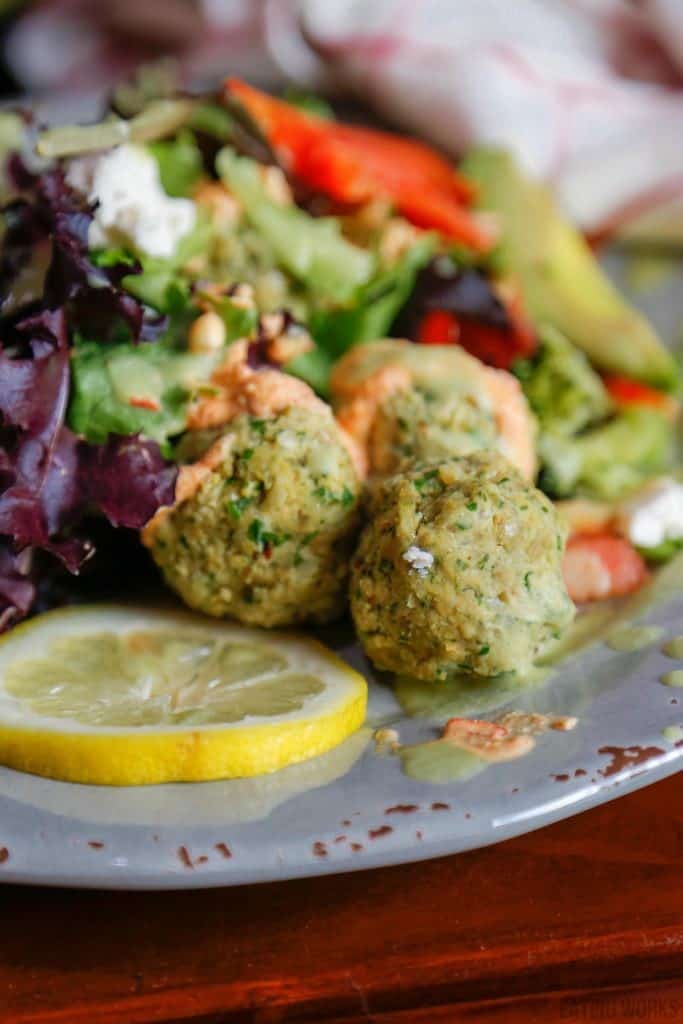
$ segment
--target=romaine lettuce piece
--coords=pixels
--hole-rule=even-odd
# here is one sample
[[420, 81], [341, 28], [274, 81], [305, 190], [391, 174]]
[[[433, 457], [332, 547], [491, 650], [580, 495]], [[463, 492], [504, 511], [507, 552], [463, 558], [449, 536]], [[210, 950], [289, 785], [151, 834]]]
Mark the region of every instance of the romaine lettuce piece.
[[320, 347], [316, 347], [290, 361], [285, 368], [287, 372], [305, 381], [320, 395], [327, 398], [329, 391], [329, 379], [335, 360], [330, 354]]
[[344, 308], [313, 313], [309, 323], [309, 328], [313, 336], [322, 348], [335, 359], [340, 357], [353, 345], [387, 336], [393, 321], [410, 294], [418, 272], [430, 259], [436, 243], [436, 236], [424, 235], [408, 250], [395, 265], [378, 273], [366, 284], [357, 289], [348, 305]]
[[[190, 280], [181, 270], [194, 256], [203, 252], [211, 237], [213, 228], [208, 218], [204, 216], [198, 216], [194, 229], [181, 239], [173, 256], [168, 259], [143, 255], [139, 258], [142, 268], [142, 273], [127, 276], [122, 280], [123, 287], [141, 301], [163, 313], [172, 314], [179, 312], [182, 307], [188, 305], [190, 293]], [[98, 254], [98, 259], [102, 259], [102, 254]]]
[[188, 125], [192, 130], [202, 132], [207, 135], [213, 136], [216, 140], [225, 142], [229, 140], [233, 134], [234, 122], [232, 116], [224, 106], [217, 103], [198, 101], [194, 107]]
[[354, 345], [386, 336], [396, 316], [411, 292], [418, 272], [430, 259], [436, 243], [436, 236], [425, 235], [410, 248], [394, 266], [379, 273], [357, 290], [350, 304], [343, 308], [314, 312], [309, 321], [309, 329], [316, 342], [316, 348], [298, 357], [287, 365], [287, 371], [305, 380], [321, 395], [327, 396], [329, 376], [334, 362]]
[[203, 173], [202, 156], [193, 134], [188, 131], [182, 131], [174, 139], [151, 143], [148, 147], [158, 164], [161, 183], [166, 193], [173, 197], [189, 197]]
[[332, 218], [314, 218], [295, 206], [281, 205], [269, 199], [261, 183], [258, 165], [250, 159], [239, 156], [229, 148], [223, 148], [216, 159], [217, 170], [226, 185], [242, 204], [248, 221], [259, 232], [272, 248], [275, 262], [305, 284], [315, 294], [334, 303], [345, 304], [351, 300], [356, 289], [368, 281], [374, 271], [375, 261], [373, 254], [350, 243], [342, 237], [338, 223]]
[[572, 436], [593, 423], [604, 419], [611, 410], [611, 402], [600, 377], [592, 368], [585, 354], [569, 342], [561, 332], [551, 326], [544, 326], [539, 332], [539, 348], [535, 358], [517, 363], [514, 367], [526, 397], [539, 422], [542, 431], [548, 431], [563, 436]]
[[226, 338], [229, 342], [252, 335], [258, 327], [259, 311], [256, 305], [250, 306], [233, 301], [229, 295], [217, 295], [199, 290], [197, 294], [202, 300], [203, 304], [207, 305], [222, 318], [226, 328]]

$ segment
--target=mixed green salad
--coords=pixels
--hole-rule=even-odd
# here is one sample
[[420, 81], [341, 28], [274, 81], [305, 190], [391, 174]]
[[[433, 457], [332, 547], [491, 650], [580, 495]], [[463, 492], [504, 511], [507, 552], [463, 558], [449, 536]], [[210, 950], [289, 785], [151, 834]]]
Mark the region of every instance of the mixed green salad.
[[[581, 235], [564, 218], [546, 189], [526, 178], [506, 152], [482, 148], [467, 153], [458, 167], [415, 140], [338, 122], [327, 105], [307, 97], [281, 101], [233, 79], [214, 95], [156, 95], [129, 89], [116, 94], [100, 123], [42, 128], [24, 113], [0, 115], [2, 214], [0, 373], [0, 622], [6, 628], [34, 608], [42, 577], [59, 565], [78, 573], [95, 555], [93, 519], [137, 531], [183, 499], [190, 468], [199, 465], [234, 414], [225, 411], [267, 379], [274, 390], [286, 379], [307, 392], [295, 405], [347, 404], [343, 386], [331, 383], [343, 357], [380, 338], [405, 339], [426, 356], [429, 346], [457, 348], [494, 376], [485, 397], [468, 390], [463, 401], [478, 404], [476, 429], [487, 433], [520, 388], [526, 408], [534, 478], [565, 516], [572, 536], [569, 549], [597, 558], [610, 579], [596, 590], [568, 589], [582, 599], [626, 592], [647, 577], [646, 563], [667, 559], [683, 544], [683, 499], [675, 468], [680, 369], [645, 318], [613, 288]], [[267, 466], [250, 476], [243, 467], [264, 431], [254, 406], [234, 474], [227, 515], [244, 526], [244, 564], [257, 555], [270, 563], [298, 567], [310, 556], [311, 586], [328, 570], [311, 527], [294, 545], [290, 527], [251, 515], [269, 488]], [[331, 540], [349, 535], [360, 498], [343, 451], [335, 451], [334, 487], [306, 447], [306, 477], [334, 526]], [[423, 431], [435, 390], [428, 381], [414, 384], [421, 406], [408, 427], [395, 416], [392, 437]], [[450, 407], [440, 431], [473, 429]], [[372, 455], [349, 455], [359, 475], [373, 471]], [[146, 541], [169, 576], [158, 546], [169, 523]], [[356, 449], [367, 448], [369, 434], [348, 422]], [[240, 596], [240, 607], [253, 606], [257, 584]], [[212, 601], [222, 615], [236, 605], [227, 597]], [[470, 361], [450, 379], [477, 372]], [[369, 375], [365, 402], [380, 378]]]

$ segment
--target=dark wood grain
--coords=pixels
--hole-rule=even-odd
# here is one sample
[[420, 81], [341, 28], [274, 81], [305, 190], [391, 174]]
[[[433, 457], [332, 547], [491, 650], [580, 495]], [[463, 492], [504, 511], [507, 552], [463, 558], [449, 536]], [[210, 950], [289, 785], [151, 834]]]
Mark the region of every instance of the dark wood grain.
[[299, 1021], [341, 1024], [364, 1020], [387, 1024], [441, 1024], [448, 1021], [542, 1024], [609, 1021], [683, 1022], [683, 779], [678, 776], [539, 832], [491, 848], [431, 862], [357, 874], [206, 892], [127, 894], [0, 888], [0, 1023], [133, 1024], [156, 1021], [255, 1022]]

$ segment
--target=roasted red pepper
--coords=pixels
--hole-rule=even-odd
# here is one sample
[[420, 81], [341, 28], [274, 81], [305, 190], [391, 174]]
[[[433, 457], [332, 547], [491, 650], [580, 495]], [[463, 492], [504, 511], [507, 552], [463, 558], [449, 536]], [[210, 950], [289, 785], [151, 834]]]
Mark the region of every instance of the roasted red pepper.
[[419, 324], [417, 342], [424, 344], [459, 344], [472, 355], [489, 365], [508, 370], [516, 360], [528, 357], [535, 351], [537, 342], [534, 332], [516, 302], [510, 300], [506, 302], [508, 325], [504, 327], [488, 323], [484, 320], [466, 316], [459, 316], [445, 309], [434, 309], [427, 312]]
[[605, 375], [602, 380], [608, 392], [616, 405], [621, 406], [637, 405], [650, 407], [660, 412], [669, 419], [675, 419], [679, 411], [679, 404], [675, 398], [630, 378], [617, 375]]
[[460, 328], [456, 316], [448, 311], [439, 309], [428, 312], [420, 323], [417, 341], [422, 344], [430, 345], [453, 344], [459, 342]]
[[465, 206], [473, 197], [473, 186], [454, 169], [449, 162], [422, 143], [387, 133], [329, 121], [298, 109], [235, 79], [228, 79], [225, 92], [244, 106], [282, 160], [288, 171], [303, 184], [342, 203], [356, 205], [378, 196], [387, 196], [408, 220], [425, 229], [432, 229], [477, 251], [487, 251], [495, 241], [490, 233]]

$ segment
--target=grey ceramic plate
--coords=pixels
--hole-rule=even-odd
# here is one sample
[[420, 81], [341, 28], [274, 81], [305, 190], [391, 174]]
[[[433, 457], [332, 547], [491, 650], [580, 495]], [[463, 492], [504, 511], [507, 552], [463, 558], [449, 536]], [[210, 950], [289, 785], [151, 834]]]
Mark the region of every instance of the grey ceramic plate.
[[[438, 724], [454, 713], [494, 714], [506, 699], [510, 708], [579, 716], [578, 726], [572, 732], [542, 734], [534, 751], [519, 760], [487, 767], [465, 780], [439, 784], [414, 781], [402, 773], [400, 759], [376, 755], [368, 727], [332, 753], [273, 775], [251, 780], [129, 789], [112, 789], [64, 784], [0, 769], [0, 879], [9, 882], [112, 888], [184, 888], [238, 884], [368, 868], [443, 855], [498, 842], [579, 812], [672, 774], [682, 766], [683, 745], [671, 729], [683, 724], [683, 691], [661, 685], [661, 675], [681, 665], [662, 655], [660, 639], [637, 653], [617, 653], [600, 642], [568, 662], [549, 682], [518, 694], [482, 701], [481, 696], [439, 712]], [[406, 744], [437, 737], [438, 721], [404, 716], [389, 686], [375, 680], [357, 650], [339, 637], [332, 643], [371, 680], [369, 726], [394, 722]], [[680, 279], [649, 296], [649, 311], [671, 338], [681, 317]], [[663, 640], [683, 632], [683, 592], [640, 618], [661, 627]]]
[[[69, 785], [0, 769], [0, 845], [4, 850], [0, 876], [5, 881], [113, 888], [165, 888], [228, 885], [358, 869], [432, 857], [493, 843], [571, 815], [673, 773], [682, 765], [683, 744], [663, 738], [662, 730], [683, 723], [683, 691], [662, 685], [658, 678], [676, 665], [661, 653], [660, 641], [636, 653], [616, 653], [601, 643], [567, 663], [553, 680], [511, 698], [509, 707], [578, 716], [579, 724], [571, 733], [550, 732], [540, 736], [535, 750], [519, 760], [490, 766], [466, 780], [438, 784], [415, 781], [402, 773], [400, 758], [376, 755], [368, 728], [331, 753], [276, 774], [253, 780], [121, 789]], [[403, 742], [412, 743], [438, 736], [436, 720], [403, 717], [390, 687], [372, 681], [369, 725], [395, 720]], [[683, 596], [644, 618], [661, 626], [667, 638], [681, 631]], [[343, 654], [373, 678], [355, 648], [341, 648]], [[474, 713], [492, 713], [479, 702], [475, 694], [470, 705]], [[442, 723], [450, 712], [446, 706], [436, 718]]]

